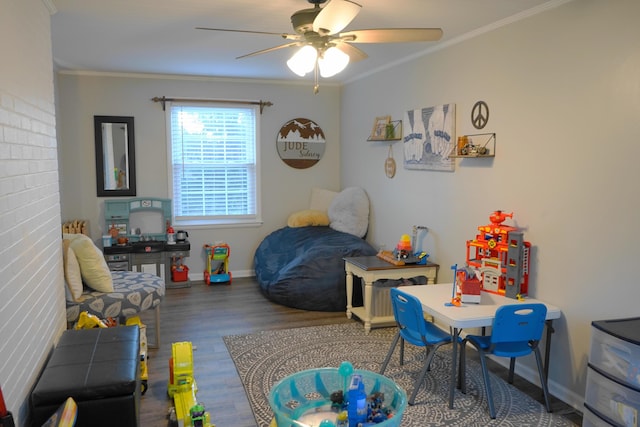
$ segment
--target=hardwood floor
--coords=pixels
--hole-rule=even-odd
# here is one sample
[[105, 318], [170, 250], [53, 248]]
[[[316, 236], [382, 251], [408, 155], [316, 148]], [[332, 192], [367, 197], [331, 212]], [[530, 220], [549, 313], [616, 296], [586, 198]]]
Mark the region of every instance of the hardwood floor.
[[[190, 288], [168, 288], [161, 309], [161, 344], [159, 349], [150, 349], [148, 364], [148, 390], [141, 400], [140, 415], [142, 427], [168, 426], [168, 413], [173, 403], [166, 393], [169, 374], [168, 361], [171, 356], [171, 343], [181, 341], [191, 341], [194, 347], [195, 376], [198, 388], [197, 396], [209, 412], [216, 427], [256, 427], [255, 421], [236, 370], [222, 339], [226, 335], [245, 334], [259, 331], [352, 322], [357, 321], [347, 319], [345, 313], [312, 312], [294, 309], [271, 303], [259, 291], [257, 283], [252, 278], [235, 278], [232, 285], [220, 284], [207, 286], [202, 282], [194, 282]], [[581, 425], [582, 415], [556, 398], [551, 398], [554, 412], [562, 414], [576, 424]], [[543, 394], [539, 388], [520, 378], [516, 378], [514, 385], [541, 402]], [[145, 312], [141, 319], [147, 326], [147, 337], [153, 341], [154, 327], [153, 317]], [[491, 369], [505, 379], [508, 371], [498, 364], [491, 364]], [[474, 358], [475, 352], [469, 351], [469, 356]]]

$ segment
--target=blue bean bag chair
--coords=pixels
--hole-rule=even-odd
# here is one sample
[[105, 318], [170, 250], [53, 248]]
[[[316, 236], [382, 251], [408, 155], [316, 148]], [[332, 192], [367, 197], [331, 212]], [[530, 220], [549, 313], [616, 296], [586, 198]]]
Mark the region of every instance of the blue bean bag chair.
[[[346, 301], [344, 257], [367, 256], [374, 255], [378, 252], [361, 237], [334, 229], [329, 226], [306, 226], [304, 227], [287, 227], [274, 231], [263, 240], [255, 252], [254, 259], [255, 273], [262, 293], [271, 301], [290, 307], [307, 310], [337, 312], [346, 310]], [[360, 289], [354, 282], [354, 293]]]

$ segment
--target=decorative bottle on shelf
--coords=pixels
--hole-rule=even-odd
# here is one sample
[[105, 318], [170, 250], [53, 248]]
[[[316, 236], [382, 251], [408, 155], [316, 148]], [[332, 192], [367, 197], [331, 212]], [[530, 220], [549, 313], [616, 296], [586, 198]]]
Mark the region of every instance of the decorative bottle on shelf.
[[168, 220], [166, 223], [167, 244], [174, 244], [176, 243], [175, 238], [175, 232], [173, 228], [170, 224]]

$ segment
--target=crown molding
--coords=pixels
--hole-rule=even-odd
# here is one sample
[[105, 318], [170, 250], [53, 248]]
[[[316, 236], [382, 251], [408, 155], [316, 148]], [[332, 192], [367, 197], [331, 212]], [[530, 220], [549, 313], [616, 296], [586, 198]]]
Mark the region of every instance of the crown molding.
[[576, 0], [551, 0], [540, 5], [505, 18], [443, 42], [436, 44], [416, 53], [393, 62], [390, 62], [379, 67], [368, 71], [347, 80], [343, 84], [348, 84], [382, 71], [427, 55], [439, 51], [497, 29], [557, 7]]

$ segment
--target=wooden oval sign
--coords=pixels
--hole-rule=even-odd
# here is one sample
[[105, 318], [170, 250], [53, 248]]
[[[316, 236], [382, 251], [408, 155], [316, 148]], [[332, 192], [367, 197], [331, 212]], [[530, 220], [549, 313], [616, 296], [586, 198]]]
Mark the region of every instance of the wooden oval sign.
[[396, 170], [396, 163], [393, 157], [393, 151], [391, 143], [389, 146], [388, 155], [387, 159], [385, 161], [385, 173], [388, 178], [392, 178], [395, 176]]
[[396, 168], [396, 163], [393, 157], [388, 157], [385, 162], [385, 171], [386, 175], [388, 178], [392, 178], [395, 176]]
[[277, 135], [277, 150], [280, 157], [286, 164], [294, 168], [301, 169], [309, 168], [314, 165], [322, 158], [325, 148], [325, 136], [320, 126], [311, 120], [304, 118], [296, 118], [283, 125]]

